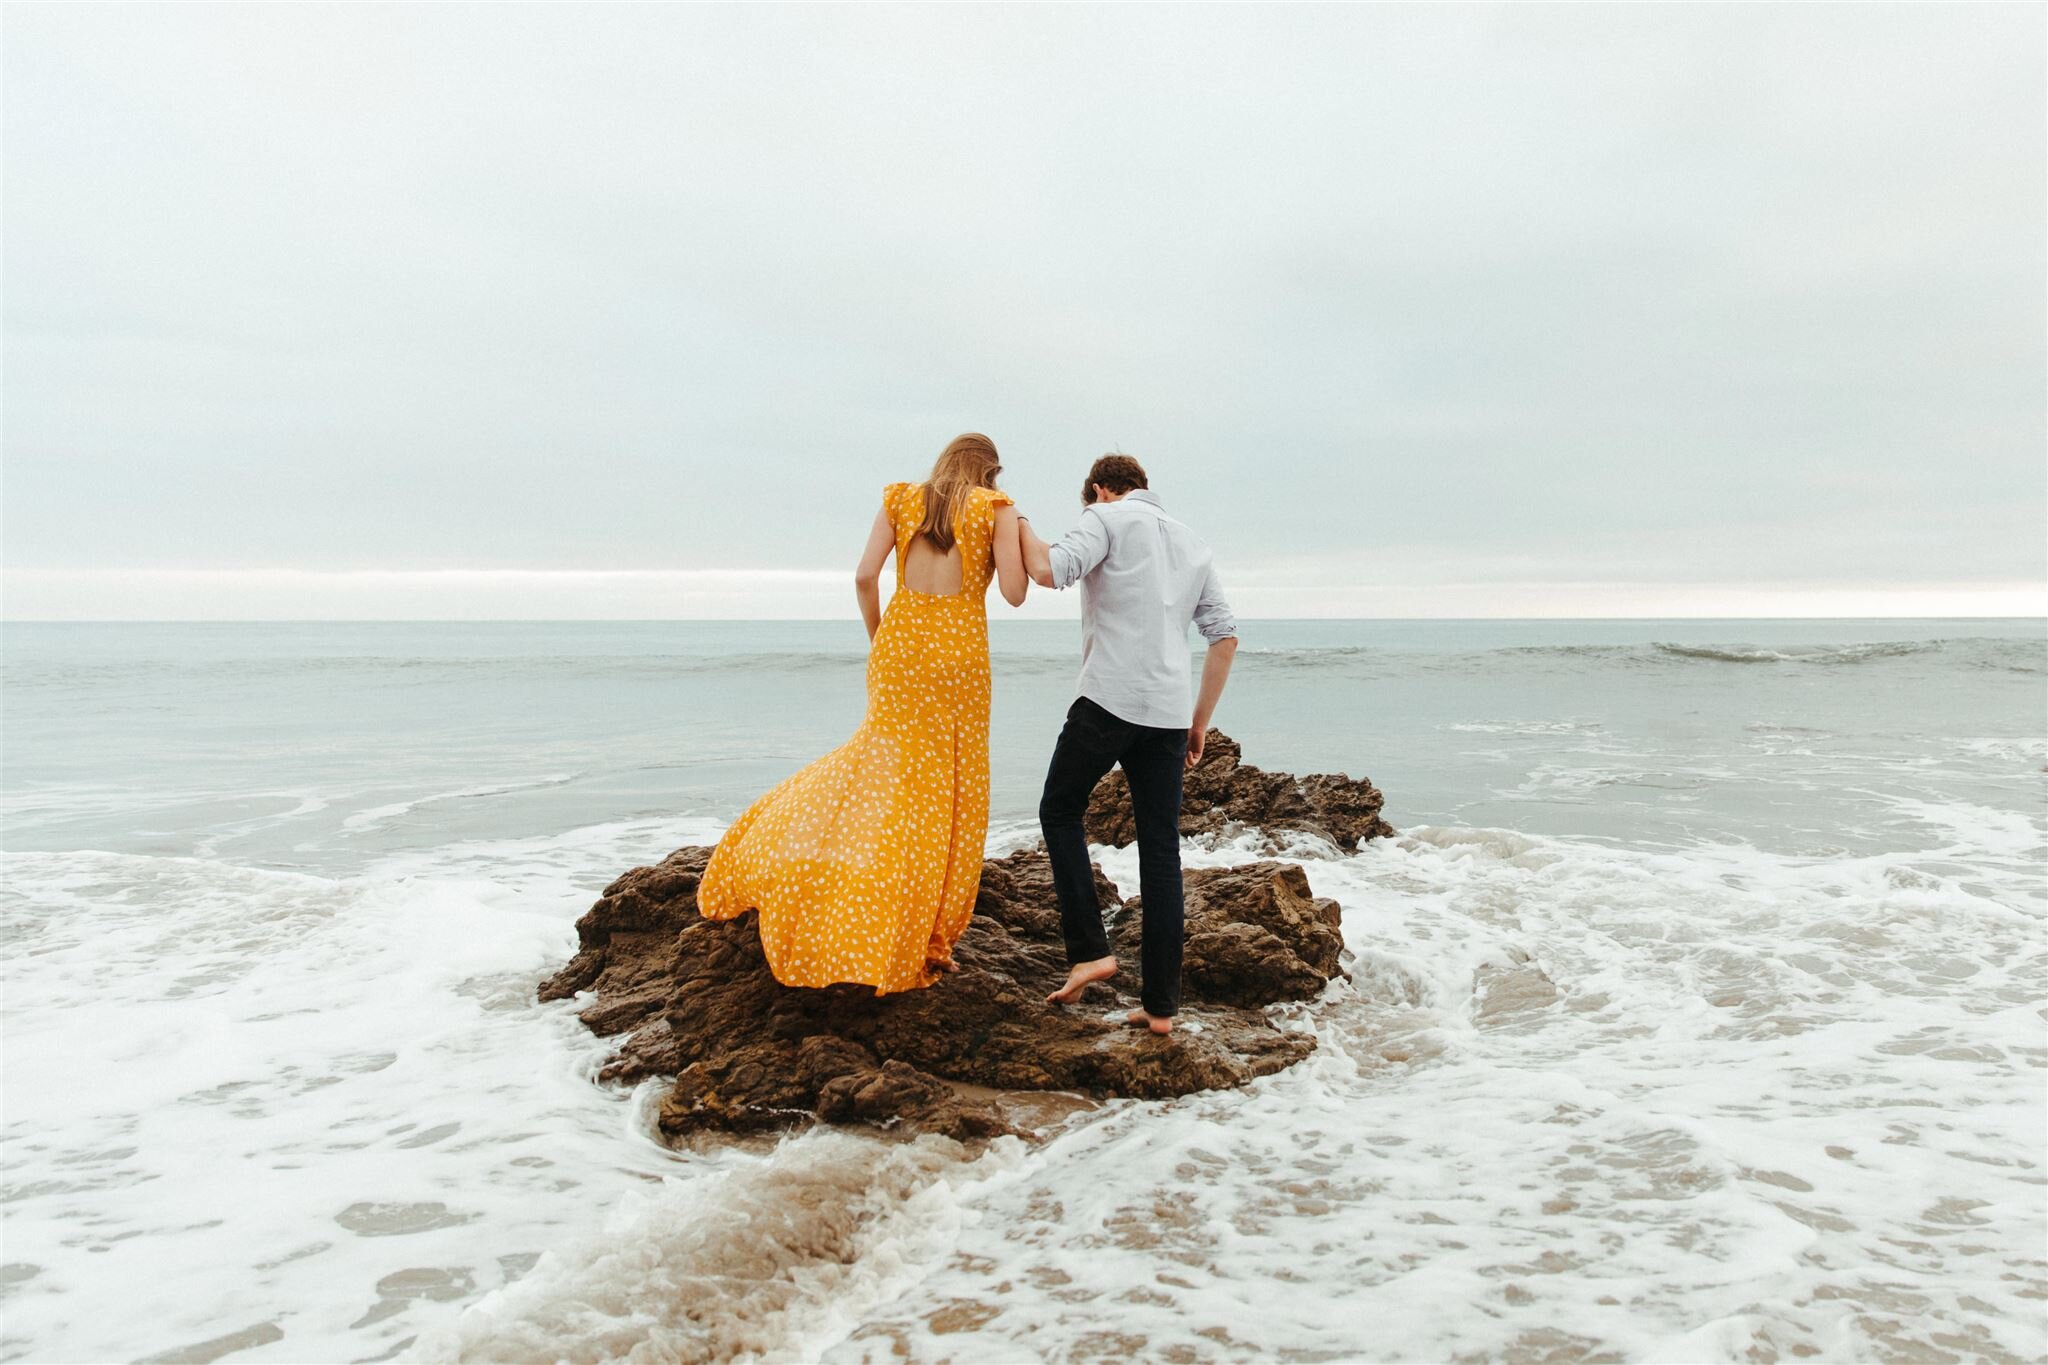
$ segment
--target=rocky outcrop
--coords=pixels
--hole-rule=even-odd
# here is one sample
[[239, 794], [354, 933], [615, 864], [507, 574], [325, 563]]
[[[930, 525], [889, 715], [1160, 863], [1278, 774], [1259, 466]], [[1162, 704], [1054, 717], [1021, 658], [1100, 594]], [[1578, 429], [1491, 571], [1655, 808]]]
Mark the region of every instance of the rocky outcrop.
[[718, 923], [699, 918], [694, 897], [711, 850], [693, 846], [617, 879], [578, 924], [580, 951], [540, 989], [543, 1000], [596, 992], [580, 1016], [598, 1033], [625, 1035], [601, 1077], [621, 1081], [672, 1074], [658, 1124], [672, 1141], [703, 1131], [758, 1131], [819, 1122], [868, 1124], [968, 1138], [1018, 1131], [1004, 1092], [1065, 1091], [1158, 1098], [1239, 1085], [1297, 1062], [1314, 1048], [1310, 1035], [1279, 1029], [1261, 1007], [1315, 996], [1339, 970], [1335, 902], [1314, 899], [1300, 868], [1273, 862], [1188, 873], [1188, 948], [1180, 1028], [1162, 1037], [1121, 1024], [1136, 998], [1138, 915], [1097, 872], [1097, 885], [1125, 971], [1074, 1006], [1047, 1005], [1043, 997], [1064, 979], [1065, 967], [1048, 861], [1038, 848], [985, 862], [976, 913], [953, 954], [960, 969], [929, 988], [880, 997], [867, 987], [789, 988], [774, 981], [762, 955], [753, 914]]
[[[1232, 867], [1188, 870], [1183, 877], [1186, 912], [1186, 937], [1183, 966], [1184, 989], [1208, 999], [1247, 1006], [1314, 998], [1338, 971], [1343, 944], [1336, 901], [1314, 898], [1303, 870], [1294, 864], [1262, 862]], [[1110, 939], [1120, 961], [1137, 962], [1140, 943], [1142, 896], [1129, 902]]]
[[1554, 982], [1524, 949], [1510, 945], [1480, 963], [1474, 971], [1474, 1021], [1486, 1028], [1508, 1027], [1527, 1023], [1531, 1016], [1547, 1008], [1561, 998], [1561, 993]]
[[[1263, 831], [1271, 841], [1288, 832], [1316, 835], [1346, 852], [1354, 852], [1362, 842], [1395, 832], [1381, 817], [1383, 795], [1369, 780], [1324, 774], [1300, 778], [1243, 764], [1239, 744], [1213, 727], [1206, 732], [1203, 757], [1185, 776], [1180, 831], [1185, 836], [1226, 833], [1243, 826]], [[1113, 771], [1096, 787], [1085, 816], [1090, 840], [1120, 848], [1137, 837], [1128, 788], [1121, 771]]]

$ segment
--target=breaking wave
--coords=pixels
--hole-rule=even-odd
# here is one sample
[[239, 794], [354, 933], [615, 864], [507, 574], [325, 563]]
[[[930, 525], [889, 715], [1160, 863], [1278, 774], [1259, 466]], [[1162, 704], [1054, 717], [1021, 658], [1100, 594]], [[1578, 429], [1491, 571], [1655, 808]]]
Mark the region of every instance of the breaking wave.
[[[1497, 671], [1505, 667], [1564, 671], [1685, 667], [1724, 664], [1840, 667], [1921, 659], [1963, 667], [2035, 673], [2048, 672], [2048, 642], [1989, 637], [1866, 642], [1765, 647], [1737, 642], [1702, 644], [1662, 641], [1639, 644], [1544, 644], [1461, 651], [1409, 651], [1368, 647], [1241, 649], [1237, 666], [1254, 671], [1335, 670], [1391, 676], [1406, 673]], [[1012, 661], [999, 657], [999, 668]]]
[[1696, 646], [1660, 642], [1650, 646], [1655, 650], [1680, 658], [1735, 663], [1801, 663], [1831, 665], [1860, 663], [1940, 652], [1945, 641], [1892, 641], [1829, 647], [1775, 649], [1732, 646]]

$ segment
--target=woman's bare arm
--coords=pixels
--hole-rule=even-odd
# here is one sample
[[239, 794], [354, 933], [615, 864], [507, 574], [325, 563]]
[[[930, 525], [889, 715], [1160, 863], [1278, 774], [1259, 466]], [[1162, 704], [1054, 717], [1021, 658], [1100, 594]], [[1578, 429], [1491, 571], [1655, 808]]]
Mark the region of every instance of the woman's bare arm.
[[885, 505], [877, 513], [866, 545], [854, 575], [857, 599], [868, 637], [872, 641], [879, 628], [881, 617], [879, 585], [882, 570], [895, 546], [895, 529]]
[[1024, 570], [1029, 579], [1045, 587], [1054, 587], [1051, 569], [1049, 547], [1030, 527], [1027, 519], [1020, 518], [1019, 540]]
[[1020, 520], [1013, 505], [1004, 504], [997, 507], [993, 542], [993, 551], [999, 588], [1004, 599], [1013, 607], [1022, 605], [1028, 592], [1029, 580], [1026, 573], [1020, 536]]

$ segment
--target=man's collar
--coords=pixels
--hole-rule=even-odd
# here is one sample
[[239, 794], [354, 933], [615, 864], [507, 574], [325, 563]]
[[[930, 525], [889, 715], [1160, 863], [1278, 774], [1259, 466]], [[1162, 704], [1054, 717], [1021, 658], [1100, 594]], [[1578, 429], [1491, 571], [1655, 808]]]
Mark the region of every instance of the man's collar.
[[1163, 511], [1163, 505], [1157, 495], [1153, 491], [1146, 488], [1132, 489], [1124, 495], [1123, 501], [1142, 501]]

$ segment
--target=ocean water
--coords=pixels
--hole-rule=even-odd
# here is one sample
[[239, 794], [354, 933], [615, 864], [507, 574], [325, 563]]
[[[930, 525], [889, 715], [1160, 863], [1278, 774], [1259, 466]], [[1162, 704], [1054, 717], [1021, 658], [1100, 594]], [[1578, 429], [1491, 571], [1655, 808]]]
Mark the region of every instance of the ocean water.
[[[755, 794], [849, 734], [860, 714], [863, 643], [856, 623], [25, 625], [0, 626], [0, 843], [7, 947], [0, 1032], [0, 1359], [45, 1361], [686, 1360], [2041, 1360], [2048, 1352], [2048, 639], [2041, 621], [1251, 622], [1218, 720], [1262, 766], [1371, 776], [1399, 833], [1350, 856], [1303, 841], [1289, 851], [1343, 911], [1352, 979], [1275, 1016], [1321, 1040], [1309, 1062], [1238, 1092], [1079, 1107], [1037, 1148], [825, 1132], [676, 1154], [648, 1136], [656, 1085], [608, 1090], [591, 1080], [607, 1046], [532, 989], [572, 951], [574, 920], [618, 871], [715, 835]], [[1073, 625], [996, 622], [992, 853], [1030, 841], [1037, 784], [1073, 680]], [[1557, 998], [1488, 998], [1477, 983], [1524, 959], [1556, 982]], [[1187, 847], [1192, 864], [1242, 861], [1251, 845], [1230, 839]], [[1133, 888], [1131, 852], [1102, 851], [1106, 871]]]

